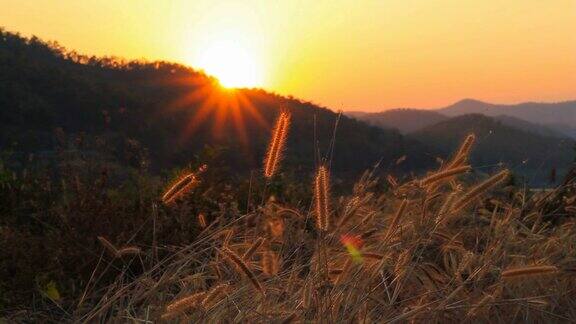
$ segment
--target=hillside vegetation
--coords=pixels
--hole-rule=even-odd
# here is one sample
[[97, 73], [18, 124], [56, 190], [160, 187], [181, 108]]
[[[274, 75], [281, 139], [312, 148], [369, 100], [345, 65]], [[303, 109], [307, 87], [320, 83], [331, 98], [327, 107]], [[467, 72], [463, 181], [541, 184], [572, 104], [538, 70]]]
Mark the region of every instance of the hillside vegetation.
[[[185, 167], [192, 157], [218, 152], [220, 161], [227, 162], [233, 172], [246, 176], [251, 169], [259, 168], [271, 123], [280, 107], [288, 108], [294, 116], [293, 132], [298, 135], [290, 138], [287, 149], [291, 153], [287, 161], [288, 170], [299, 170], [313, 164], [318, 155], [326, 155], [330, 150], [335, 127], [337, 123], [337, 139], [333, 148], [333, 166], [340, 177], [357, 175], [381, 160], [381, 165], [401, 171], [417, 171], [433, 165], [433, 158], [422, 154], [424, 146], [393, 131], [378, 129], [313, 104], [255, 89], [226, 90], [220, 87], [214, 79], [185, 66], [164, 62], [126, 62], [119, 59], [88, 57], [66, 50], [54, 43], [46, 43], [36, 38], [26, 39], [12, 33], [0, 30], [0, 149], [13, 153], [11, 157], [21, 163], [32, 153], [45, 159], [53, 158], [56, 147], [66, 141], [64, 149], [98, 153], [117, 160], [121, 165], [133, 165], [134, 155], [145, 154], [151, 169], [156, 172], [168, 168]], [[399, 165], [393, 163], [402, 156], [406, 156], [405, 162]]]

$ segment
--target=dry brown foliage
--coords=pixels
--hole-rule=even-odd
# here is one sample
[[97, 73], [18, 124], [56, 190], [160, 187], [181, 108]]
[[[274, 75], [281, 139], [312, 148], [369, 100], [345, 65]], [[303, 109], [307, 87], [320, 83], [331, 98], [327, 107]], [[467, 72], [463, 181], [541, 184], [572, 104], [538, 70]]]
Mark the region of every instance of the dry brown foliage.
[[[530, 193], [505, 185], [510, 171], [504, 170], [476, 180], [477, 184], [460, 181], [456, 176], [471, 169], [465, 164], [475, 138], [472, 134], [464, 142], [457, 154], [440, 170], [427, 176], [401, 184], [395, 181], [387, 192], [378, 188], [379, 179], [369, 172], [355, 185], [351, 196], [332, 200], [329, 194], [328, 169], [321, 165], [315, 176], [310, 209], [286, 206], [271, 201], [234, 219], [217, 219], [189, 244], [174, 251], [174, 256], [159, 261], [131, 282], [119, 282], [103, 293], [93, 308], [78, 315], [78, 321], [89, 321], [131, 318], [152, 321], [283, 323], [296, 322], [348, 323], [417, 322], [576, 322], [574, 272], [576, 260], [576, 228], [571, 220], [560, 226], [551, 226], [545, 219], [566, 217], [565, 211], [574, 205], [573, 190], [558, 190], [563, 196], [557, 199], [566, 207], [558, 208], [558, 214], [547, 214], [553, 197]], [[102, 237], [101, 243], [110, 251], [116, 248]], [[271, 219], [281, 225], [282, 231], [271, 229]], [[337, 226], [330, 227], [331, 218]], [[143, 250], [144, 257], [152, 252]], [[309, 226], [312, 219], [317, 227]]]

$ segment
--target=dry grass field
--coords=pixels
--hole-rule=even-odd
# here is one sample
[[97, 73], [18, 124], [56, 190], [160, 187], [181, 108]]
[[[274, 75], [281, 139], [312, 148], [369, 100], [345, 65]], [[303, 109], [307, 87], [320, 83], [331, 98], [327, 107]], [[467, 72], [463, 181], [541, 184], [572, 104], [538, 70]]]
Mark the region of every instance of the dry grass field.
[[[98, 236], [102, 253], [80, 297], [68, 306], [64, 319], [81, 322], [301, 323], [488, 322], [576, 322], [575, 280], [576, 262], [576, 223], [576, 178], [573, 173], [555, 190], [538, 193], [508, 185], [509, 171], [505, 170], [472, 182], [459, 180], [472, 168], [466, 158], [474, 146], [475, 135], [469, 135], [451, 159], [422, 178], [400, 183], [390, 175], [387, 179], [387, 190], [378, 189], [379, 179], [369, 171], [356, 183], [351, 196], [337, 197], [331, 195], [329, 161], [319, 165], [316, 176], [310, 184], [314, 196], [308, 209], [282, 205], [278, 196], [268, 195], [264, 186], [261, 203], [244, 213], [233, 215], [222, 209], [220, 217], [207, 217], [203, 213], [186, 215], [202, 229], [187, 245], [173, 246], [156, 239], [147, 246], [121, 245], [114, 237]], [[185, 175], [168, 187], [152, 212], [160, 207], [187, 214], [194, 203], [191, 195], [197, 188], [208, 165]], [[269, 181], [281, 167], [284, 143], [289, 135], [290, 114], [284, 111], [277, 120], [263, 168], [263, 181]], [[110, 267], [117, 269], [115, 278], [104, 286], [99, 280]]]

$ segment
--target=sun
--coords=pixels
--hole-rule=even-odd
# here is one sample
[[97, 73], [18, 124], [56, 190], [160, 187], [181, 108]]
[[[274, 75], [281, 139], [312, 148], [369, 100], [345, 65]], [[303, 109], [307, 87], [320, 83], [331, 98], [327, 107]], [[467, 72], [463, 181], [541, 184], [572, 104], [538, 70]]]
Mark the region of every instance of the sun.
[[239, 40], [231, 39], [215, 40], [203, 48], [196, 64], [207, 73], [216, 77], [219, 81], [221, 85], [227, 88], [252, 87], [261, 86], [262, 80], [261, 72], [259, 68], [256, 56], [248, 47], [242, 44]]

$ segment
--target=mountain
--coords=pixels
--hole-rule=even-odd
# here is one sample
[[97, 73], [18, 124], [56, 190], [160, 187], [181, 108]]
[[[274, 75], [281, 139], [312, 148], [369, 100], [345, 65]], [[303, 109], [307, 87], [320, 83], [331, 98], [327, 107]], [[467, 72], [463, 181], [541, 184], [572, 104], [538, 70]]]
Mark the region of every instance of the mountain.
[[[332, 111], [308, 102], [281, 96], [258, 89], [243, 89], [229, 90], [221, 88], [215, 79], [186, 66], [165, 62], [126, 61], [108, 57], [101, 58], [85, 56], [66, 50], [55, 43], [47, 43], [35, 37], [27, 39], [15, 34], [0, 30], [0, 148], [4, 160], [8, 159], [15, 164], [23, 164], [32, 156], [50, 161], [63, 152], [114, 160], [121, 164], [138, 167], [144, 162], [155, 172], [186, 165], [192, 161], [202, 162], [211, 158], [233, 172], [244, 175], [250, 170], [259, 169], [274, 120], [282, 107], [292, 112], [293, 120], [285, 160], [286, 169], [308, 171], [314, 168], [317, 152], [325, 157], [329, 149], [338, 115]], [[337, 175], [357, 174], [378, 162], [405, 170], [420, 170], [433, 164], [432, 158], [421, 153], [427, 149], [421, 144], [394, 131], [384, 130], [341, 115], [337, 125], [332, 166]], [[402, 156], [407, 156], [406, 162], [396, 167], [393, 162]]]
[[480, 114], [495, 118], [510, 126], [543, 135], [559, 137], [568, 137], [576, 139], [576, 101], [569, 101], [557, 103], [535, 103], [531, 102], [514, 105], [500, 105], [488, 103], [472, 99], [464, 99], [444, 108], [432, 110], [428, 109], [393, 109], [376, 113], [372, 113], [357, 111], [347, 113], [347, 115], [383, 128], [395, 128], [404, 134], [416, 131], [446, 119], [446, 117], [452, 117], [470, 114]]
[[501, 105], [486, 103], [481, 101], [470, 99], [464, 99], [449, 106], [436, 111], [440, 113], [449, 116], [455, 116], [467, 114], [482, 114], [488, 116], [495, 116], [504, 115], [547, 126], [574, 138], [576, 131], [576, 101], [570, 101], [555, 103], [537, 103], [531, 102], [512, 105]]
[[490, 115], [492, 114], [491, 110], [497, 107], [497, 105], [492, 104], [473, 99], [463, 99], [453, 104], [435, 111], [445, 114], [447, 116], [455, 116], [469, 114], [479, 114]]
[[346, 116], [353, 117], [351, 118], [359, 119], [359, 120], [365, 116], [370, 114], [372, 113], [361, 111], [347, 111], [345, 112], [344, 112]]
[[504, 125], [508, 126], [528, 132], [550, 137], [563, 138], [568, 136], [561, 131], [556, 129], [552, 126], [547, 126], [529, 122], [518, 118], [505, 115], [500, 115], [493, 117], [495, 120], [499, 121]]
[[567, 124], [565, 123], [558, 124], [556, 123], [552, 123], [554, 124], [549, 124], [545, 127], [547, 127], [561, 133], [562, 134], [571, 138], [576, 139], [576, 126]]
[[352, 117], [361, 120], [373, 125], [389, 129], [396, 129], [404, 134], [413, 132], [447, 119], [447, 117], [435, 111], [403, 108], [401, 109], [394, 109], [376, 113], [358, 112], [350, 112], [346, 114]]
[[477, 168], [484, 169], [490, 169], [498, 166], [500, 162], [518, 174], [522, 175], [527, 182], [532, 185], [543, 185], [547, 183], [553, 169], [560, 174], [566, 172], [573, 162], [576, 155], [576, 141], [566, 138], [549, 137], [509, 126], [494, 118], [485, 116], [481, 114], [469, 114], [451, 118], [420, 130], [411, 135], [416, 139], [448, 154], [456, 149], [465, 135], [471, 133], [476, 134], [477, 140], [471, 155], [471, 163]]

